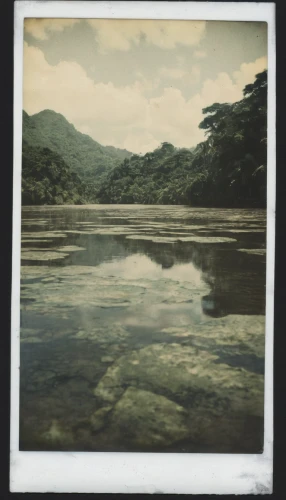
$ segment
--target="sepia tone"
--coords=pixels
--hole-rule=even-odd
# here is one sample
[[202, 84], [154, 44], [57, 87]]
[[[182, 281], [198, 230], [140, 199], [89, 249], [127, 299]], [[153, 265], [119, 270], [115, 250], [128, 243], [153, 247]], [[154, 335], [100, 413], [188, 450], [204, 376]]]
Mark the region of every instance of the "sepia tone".
[[24, 46], [21, 257], [20, 450], [212, 453], [259, 453], [263, 452], [265, 323], [267, 152], [267, 23], [254, 22], [154, 21], [80, 19], [25, 19]]

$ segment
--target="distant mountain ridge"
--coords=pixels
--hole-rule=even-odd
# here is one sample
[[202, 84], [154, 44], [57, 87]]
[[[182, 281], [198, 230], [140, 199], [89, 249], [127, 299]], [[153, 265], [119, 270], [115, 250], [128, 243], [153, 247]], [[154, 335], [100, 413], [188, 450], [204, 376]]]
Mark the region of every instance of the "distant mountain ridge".
[[126, 158], [130, 158], [133, 154], [126, 150], [118, 149], [112, 146], [103, 146], [87, 135], [80, 132], [62, 115], [51, 110], [44, 110], [36, 114], [30, 116], [23, 110], [23, 140], [28, 146], [37, 147], [48, 148], [59, 155], [71, 169], [74, 172], [84, 181], [90, 181], [97, 184], [109, 172]]

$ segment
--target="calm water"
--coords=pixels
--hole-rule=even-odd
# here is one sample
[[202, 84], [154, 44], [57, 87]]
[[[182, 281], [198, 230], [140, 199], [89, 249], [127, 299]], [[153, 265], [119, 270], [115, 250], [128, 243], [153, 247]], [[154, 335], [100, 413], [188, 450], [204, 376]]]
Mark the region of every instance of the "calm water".
[[266, 214], [264, 210], [244, 210], [196, 209], [178, 206], [91, 205], [79, 207], [24, 207], [22, 213], [21, 301], [21, 344], [20, 449], [31, 450], [206, 452], [252, 453], [263, 451], [263, 430], [265, 274], [266, 264], [265, 241]]

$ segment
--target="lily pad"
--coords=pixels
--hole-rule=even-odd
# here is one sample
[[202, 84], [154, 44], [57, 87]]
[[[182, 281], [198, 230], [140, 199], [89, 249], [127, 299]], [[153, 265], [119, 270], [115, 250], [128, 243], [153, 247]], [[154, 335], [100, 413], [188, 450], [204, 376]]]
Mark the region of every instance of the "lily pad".
[[86, 248], [77, 246], [75, 245], [69, 245], [71, 246], [66, 246], [60, 247], [56, 250], [59, 252], [71, 252], [82, 251], [86, 250]]
[[265, 255], [266, 253], [266, 249], [239, 249], [236, 251], [238, 251], [250, 254], [257, 255]]
[[178, 241], [185, 242], [207, 243], [229, 243], [236, 242], [236, 239], [232, 238], [224, 237], [217, 237], [211, 236], [213, 237], [203, 236], [185, 236], [187, 237], [182, 237], [178, 238]]
[[23, 243], [50, 243], [52, 242], [48, 239], [30, 239], [32, 238], [28, 239], [24, 239], [24, 238], [20, 241]]
[[140, 240], [144, 240], [151, 241], [157, 243], [175, 243], [176, 239], [177, 238], [171, 237], [156, 236], [146, 235], [139, 235], [133, 234], [135, 235], [129, 235], [125, 237], [128, 239]]
[[69, 254], [61, 252], [51, 251], [42, 251], [28, 250], [22, 249], [21, 255], [21, 259], [25, 261], [55, 261], [60, 260], [66, 258]]
[[22, 238], [25, 239], [33, 239], [59, 238], [63, 238], [67, 237], [67, 235], [63, 233], [54, 231], [42, 232], [43, 231], [35, 232], [22, 232]]

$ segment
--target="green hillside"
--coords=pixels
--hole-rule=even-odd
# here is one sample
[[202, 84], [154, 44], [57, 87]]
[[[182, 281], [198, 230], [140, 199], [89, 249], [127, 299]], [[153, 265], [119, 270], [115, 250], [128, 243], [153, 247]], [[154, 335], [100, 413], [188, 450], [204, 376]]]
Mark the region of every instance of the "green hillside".
[[[77, 131], [63, 116], [52, 111], [46, 110], [32, 116], [23, 113], [23, 177], [24, 201], [36, 203], [64, 203], [70, 202], [77, 203], [130, 203], [153, 204], [188, 204], [194, 206], [225, 207], [266, 207], [267, 135], [267, 70], [255, 76], [255, 82], [245, 86], [243, 99], [235, 103], [216, 103], [203, 109], [204, 119], [199, 126], [205, 131], [206, 139], [194, 148], [179, 149], [166, 142], [154, 151], [141, 156], [109, 146], [104, 148], [90, 137]], [[33, 174], [36, 182], [55, 184], [54, 188], [50, 187], [45, 191], [38, 184], [35, 192], [42, 192], [39, 196], [32, 195]], [[57, 170], [61, 175], [54, 175]]]
[[154, 151], [143, 156], [134, 155], [123, 161], [121, 165], [110, 172], [98, 192], [97, 197], [100, 203], [186, 204], [215, 207], [264, 207], [266, 203], [267, 137], [267, 70], [255, 76], [255, 82], [246, 86], [243, 93], [245, 97], [240, 101], [232, 104], [226, 103], [220, 104], [216, 103], [204, 109], [205, 118], [199, 126], [206, 131], [206, 140], [193, 149], [176, 149], [172, 144], [164, 143]]
[[121, 165], [113, 170], [109, 175], [107, 180], [103, 183], [97, 195], [100, 203], [132, 203], [153, 204], [184, 203], [184, 191], [186, 179], [194, 176], [192, 165], [194, 155], [190, 150], [184, 149], [176, 149], [171, 143], [164, 143], [152, 153], [147, 153], [142, 157], [138, 155], [134, 155], [129, 159], [125, 159]]
[[30, 117], [24, 110], [23, 115], [23, 140], [32, 146], [46, 147], [60, 155], [70, 168], [76, 173], [85, 181], [98, 183], [101, 178], [109, 171], [120, 164], [123, 159], [130, 157], [132, 153], [109, 146], [105, 147], [101, 145], [90, 137], [77, 131], [73, 125], [67, 121], [65, 117], [60, 114], [50, 110], [44, 110]]

